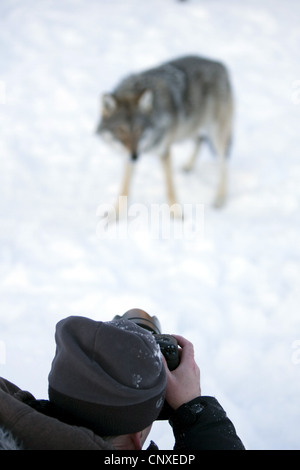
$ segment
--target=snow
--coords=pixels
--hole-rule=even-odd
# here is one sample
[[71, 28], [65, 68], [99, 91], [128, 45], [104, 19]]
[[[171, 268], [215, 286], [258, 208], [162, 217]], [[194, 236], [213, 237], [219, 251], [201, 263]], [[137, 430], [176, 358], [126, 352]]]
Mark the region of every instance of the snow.
[[[54, 332], [56, 322], [69, 315], [80, 315], [106, 321], [136, 306], [158, 316], [164, 332], [181, 334], [194, 342], [196, 358], [200, 367], [202, 394], [216, 396], [234, 423], [247, 449], [300, 449], [299, 430], [300, 362], [299, 291], [299, 205], [300, 199], [299, 124], [300, 102], [299, 24], [300, 4], [295, 0], [249, 0], [245, 2], [197, 0], [108, 1], [102, 0], [43, 0], [2, 0], [0, 4], [0, 146], [1, 162], [0, 185], [0, 374], [40, 398], [47, 398], [47, 379], [55, 349]], [[193, 173], [186, 174], [180, 170], [190, 148], [188, 143], [175, 147], [173, 164], [179, 203], [204, 207], [203, 218], [185, 221], [187, 229], [175, 237], [176, 222], [167, 233], [152, 231], [151, 218], [136, 217], [140, 209], [166, 203], [164, 183], [159, 161], [152, 155], [142, 157], [136, 169], [130, 204], [136, 204], [131, 223], [117, 231], [104, 231], [101, 216], [103, 207], [114, 203], [121, 181], [123, 159], [97, 138], [94, 132], [98, 122], [100, 95], [109, 90], [125, 75], [190, 52], [225, 61], [230, 71], [236, 96], [236, 122], [230, 169], [229, 201], [223, 210], [214, 210], [211, 205], [215, 184], [216, 162], [205, 147]], [[156, 422], [150, 436], [162, 449], [172, 449], [173, 439], [169, 424]], [[195, 222], [201, 233], [195, 232]]]

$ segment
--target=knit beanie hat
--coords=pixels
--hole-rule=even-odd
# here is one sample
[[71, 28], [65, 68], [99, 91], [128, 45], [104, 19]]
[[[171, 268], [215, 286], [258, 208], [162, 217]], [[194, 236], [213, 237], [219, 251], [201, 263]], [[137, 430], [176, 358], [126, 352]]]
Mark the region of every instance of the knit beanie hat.
[[82, 317], [71, 316], [59, 322], [56, 326], [56, 351], [49, 376], [49, 398], [52, 403], [70, 417], [75, 424], [91, 429], [100, 436], [118, 435], [141, 431], [153, 422], [158, 416], [163, 405], [166, 385], [166, 373], [162, 362], [160, 349], [152, 333], [137, 325], [132, 321], [123, 319], [106, 322], [100, 322]]

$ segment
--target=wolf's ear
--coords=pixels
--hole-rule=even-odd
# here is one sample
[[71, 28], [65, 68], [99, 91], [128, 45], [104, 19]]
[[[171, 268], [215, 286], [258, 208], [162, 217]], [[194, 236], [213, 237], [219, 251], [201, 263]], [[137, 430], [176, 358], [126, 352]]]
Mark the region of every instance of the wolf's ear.
[[110, 94], [107, 93], [102, 95], [102, 115], [105, 117], [107, 117], [111, 115], [115, 110], [117, 106], [117, 103], [115, 97], [111, 94]]
[[145, 90], [140, 97], [138, 102], [138, 106], [141, 112], [148, 112], [152, 111], [153, 107], [153, 94], [152, 90]]

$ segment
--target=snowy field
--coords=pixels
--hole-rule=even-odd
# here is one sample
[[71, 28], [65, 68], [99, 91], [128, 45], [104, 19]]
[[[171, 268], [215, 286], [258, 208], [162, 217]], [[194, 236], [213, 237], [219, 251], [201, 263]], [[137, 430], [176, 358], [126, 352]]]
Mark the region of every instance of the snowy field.
[[[137, 0], [63, 0], [0, 0], [0, 307], [0, 374], [40, 398], [47, 398], [47, 378], [54, 352], [54, 331], [56, 322], [69, 315], [80, 315], [106, 321], [132, 307], [139, 307], [159, 317], [164, 332], [182, 334], [194, 343], [200, 369], [203, 394], [216, 396], [227, 411], [248, 449], [300, 449], [300, 328], [299, 323], [300, 137], [299, 127], [300, 99], [299, 23], [300, 3], [295, 0], [225, 0], [152, 0], [148, 2]], [[99, 96], [109, 90], [127, 73], [139, 70], [190, 52], [224, 61], [230, 69], [236, 100], [236, 122], [230, 169], [229, 199], [226, 208], [216, 211], [210, 206], [214, 191], [216, 163], [205, 147], [193, 173], [185, 174], [181, 169], [190, 148], [187, 142], [174, 149], [174, 176], [180, 204], [204, 205], [203, 218], [184, 221], [185, 230], [176, 234], [171, 224], [169, 233], [157, 234], [149, 218], [138, 217], [118, 230], [106, 230], [99, 215], [104, 205], [114, 203], [119, 189], [124, 161], [96, 137], [95, 130], [99, 115]], [[131, 203], [148, 209], [166, 202], [164, 181], [158, 158], [146, 154], [139, 162], [133, 183]], [[168, 423], [156, 423], [150, 436], [162, 449], [172, 449], [173, 437]]]

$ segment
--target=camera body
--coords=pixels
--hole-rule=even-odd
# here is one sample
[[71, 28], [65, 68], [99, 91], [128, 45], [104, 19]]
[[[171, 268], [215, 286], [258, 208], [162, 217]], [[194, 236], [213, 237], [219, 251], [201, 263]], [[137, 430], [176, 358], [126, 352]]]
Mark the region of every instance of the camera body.
[[165, 357], [168, 367], [170, 371], [174, 370], [178, 365], [179, 364], [178, 349], [178, 344], [176, 340], [173, 336], [165, 334], [155, 334], [155, 339], [159, 346], [164, 357]]
[[156, 316], [152, 316], [152, 317], [142, 310], [138, 309], [133, 309], [128, 311], [122, 316], [116, 315], [113, 320], [121, 319], [125, 319], [130, 320], [134, 322], [141, 327], [151, 332], [154, 336], [156, 341], [159, 346], [162, 353], [166, 360], [168, 367], [170, 371], [174, 370], [179, 364], [178, 344], [176, 340], [173, 336], [166, 334], [161, 334], [161, 329], [160, 324]]

